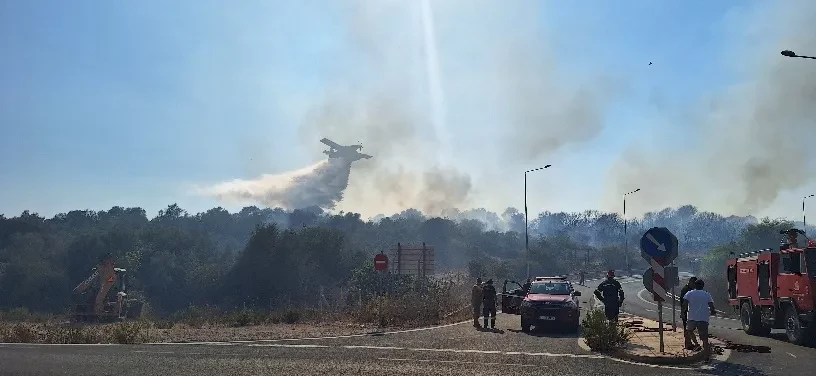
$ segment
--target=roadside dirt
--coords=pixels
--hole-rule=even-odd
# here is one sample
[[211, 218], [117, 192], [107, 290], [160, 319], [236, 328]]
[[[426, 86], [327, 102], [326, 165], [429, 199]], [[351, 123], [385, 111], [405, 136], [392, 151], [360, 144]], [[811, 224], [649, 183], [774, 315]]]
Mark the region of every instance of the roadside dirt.
[[209, 326], [194, 328], [179, 323], [170, 329], [158, 329], [152, 328], [148, 330], [147, 339], [151, 342], [188, 342], [193, 341], [197, 342], [218, 341], [248, 341], [268, 339], [276, 339], [361, 334], [377, 331], [376, 325], [372, 325], [338, 322], [320, 322], [316, 323], [288, 324], [273, 324], [239, 327]]

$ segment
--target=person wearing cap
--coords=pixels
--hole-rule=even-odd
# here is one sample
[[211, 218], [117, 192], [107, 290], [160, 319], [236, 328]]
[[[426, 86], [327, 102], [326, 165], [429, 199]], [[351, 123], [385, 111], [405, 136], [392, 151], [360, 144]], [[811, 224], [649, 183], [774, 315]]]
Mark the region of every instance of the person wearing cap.
[[625, 298], [623, 289], [620, 283], [614, 279], [615, 275], [614, 270], [609, 270], [607, 274], [607, 279], [600, 284], [594, 292], [595, 297], [603, 303], [606, 309], [604, 309], [606, 318], [611, 322], [617, 322], [620, 309]]
[[493, 285], [493, 280], [489, 279], [483, 287], [482, 290], [482, 305], [484, 328], [488, 328], [488, 318], [490, 318], [490, 326], [495, 329], [496, 315], [496, 297], [497, 293], [495, 288]]
[[481, 306], [483, 298], [482, 287], [482, 282], [481, 278], [477, 278], [476, 283], [472, 288], [472, 295], [471, 300], [473, 311], [473, 326], [478, 328], [481, 327], [479, 323], [479, 318], [481, 315]]

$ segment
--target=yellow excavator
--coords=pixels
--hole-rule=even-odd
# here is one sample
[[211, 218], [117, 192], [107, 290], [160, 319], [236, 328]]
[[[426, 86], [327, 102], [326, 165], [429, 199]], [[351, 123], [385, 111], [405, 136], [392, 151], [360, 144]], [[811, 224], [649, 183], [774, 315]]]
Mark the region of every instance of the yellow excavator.
[[128, 319], [138, 318], [141, 314], [143, 302], [138, 299], [128, 298], [127, 289], [127, 278], [126, 269], [116, 268], [112, 255], [106, 254], [101, 260], [98, 266], [94, 268], [91, 275], [73, 289], [74, 303], [72, 307], [72, 315], [75, 322], [107, 322]]

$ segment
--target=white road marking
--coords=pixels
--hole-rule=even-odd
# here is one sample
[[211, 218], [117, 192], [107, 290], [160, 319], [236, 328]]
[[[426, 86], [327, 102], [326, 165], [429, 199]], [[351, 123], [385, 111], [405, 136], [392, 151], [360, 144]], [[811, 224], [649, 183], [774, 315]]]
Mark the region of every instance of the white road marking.
[[645, 309], [646, 311], [656, 313], [657, 311], [650, 309]]
[[489, 362], [475, 362], [467, 361], [445, 360], [424, 359], [404, 358], [376, 358], [379, 360], [391, 361], [414, 362], [438, 363], [459, 364], [468, 364], [490, 366], [503, 366], [526, 367], [540, 367], [540, 365], [533, 364], [511, 363]]
[[645, 299], [640, 295], [644, 292], [649, 292], [645, 289], [641, 289], [637, 294], [638, 298], [644, 302], [652, 305], [657, 306], [658, 304], [654, 302]]
[[789, 352], [787, 353], [792, 357], [797, 358], [797, 356]]
[[[336, 346], [333, 348], [397, 351], [427, 352], [464, 354], [467, 353], [484, 354], [505, 355], [516, 355], [532, 357], [576, 358], [577, 359], [608, 359], [617, 362], [654, 368], [686, 370], [695, 369], [688, 367], [681, 367], [647, 364], [639, 363], [597, 354], [580, 354], [560, 353], [538, 352], [513, 352], [482, 350], [468, 349], [434, 348], [415, 348], [384, 346]], [[250, 344], [249, 346], [257, 347], [294, 348], [310, 347], [317, 348], [326, 348], [331, 346], [315, 345], [307, 346], [288, 344]]]
[[293, 348], [329, 348], [330, 346], [325, 345], [303, 344], [248, 344], [245, 346], [252, 347], [272, 347]]
[[15, 347], [36, 346], [123, 346], [120, 344], [105, 343], [99, 344], [58, 344], [36, 343], [0, 343], [0, 346], [11, 346]]

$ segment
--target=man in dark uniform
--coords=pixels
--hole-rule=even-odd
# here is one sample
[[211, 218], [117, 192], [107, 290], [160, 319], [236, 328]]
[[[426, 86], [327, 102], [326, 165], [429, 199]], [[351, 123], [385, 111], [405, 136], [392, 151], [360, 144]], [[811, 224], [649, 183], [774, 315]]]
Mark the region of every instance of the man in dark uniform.
[[483, 319], [484, 323], [483, 327], [486, 328], [488, 327], [488, 317], [490, 320], [491, 328], [495, 329], [496, 313], [496, 297], [497, 293], [495, 288], [493, 285], [493, 280], [489, 279], [486, 283], [482, 289], [482, 301]]
[[603, 302], [605, 309], [604, 308], [606, 319], [612, 322], [617, 322], [620, 308], [624, 300], [624, 293], [622, 287], [619, 282], [614, 279], [615, 275], [613, 269], [607, 272], [607, 279], [600, 284], [594, 292], [595, 297]]
[[[688, 302], [682, 298], [690, 291], [695, 289], [695, 283], [698, 279], [695, 277], [691, 277], [686, 285], [682, 289], [680, 294], [681, 304], [681, 317], [683, 325], [684, 333], [686, 333], [688, 310]], [[686, 335], [685, 338], [685, 347], [690, 350], [699, 347], [695, 337]]]

